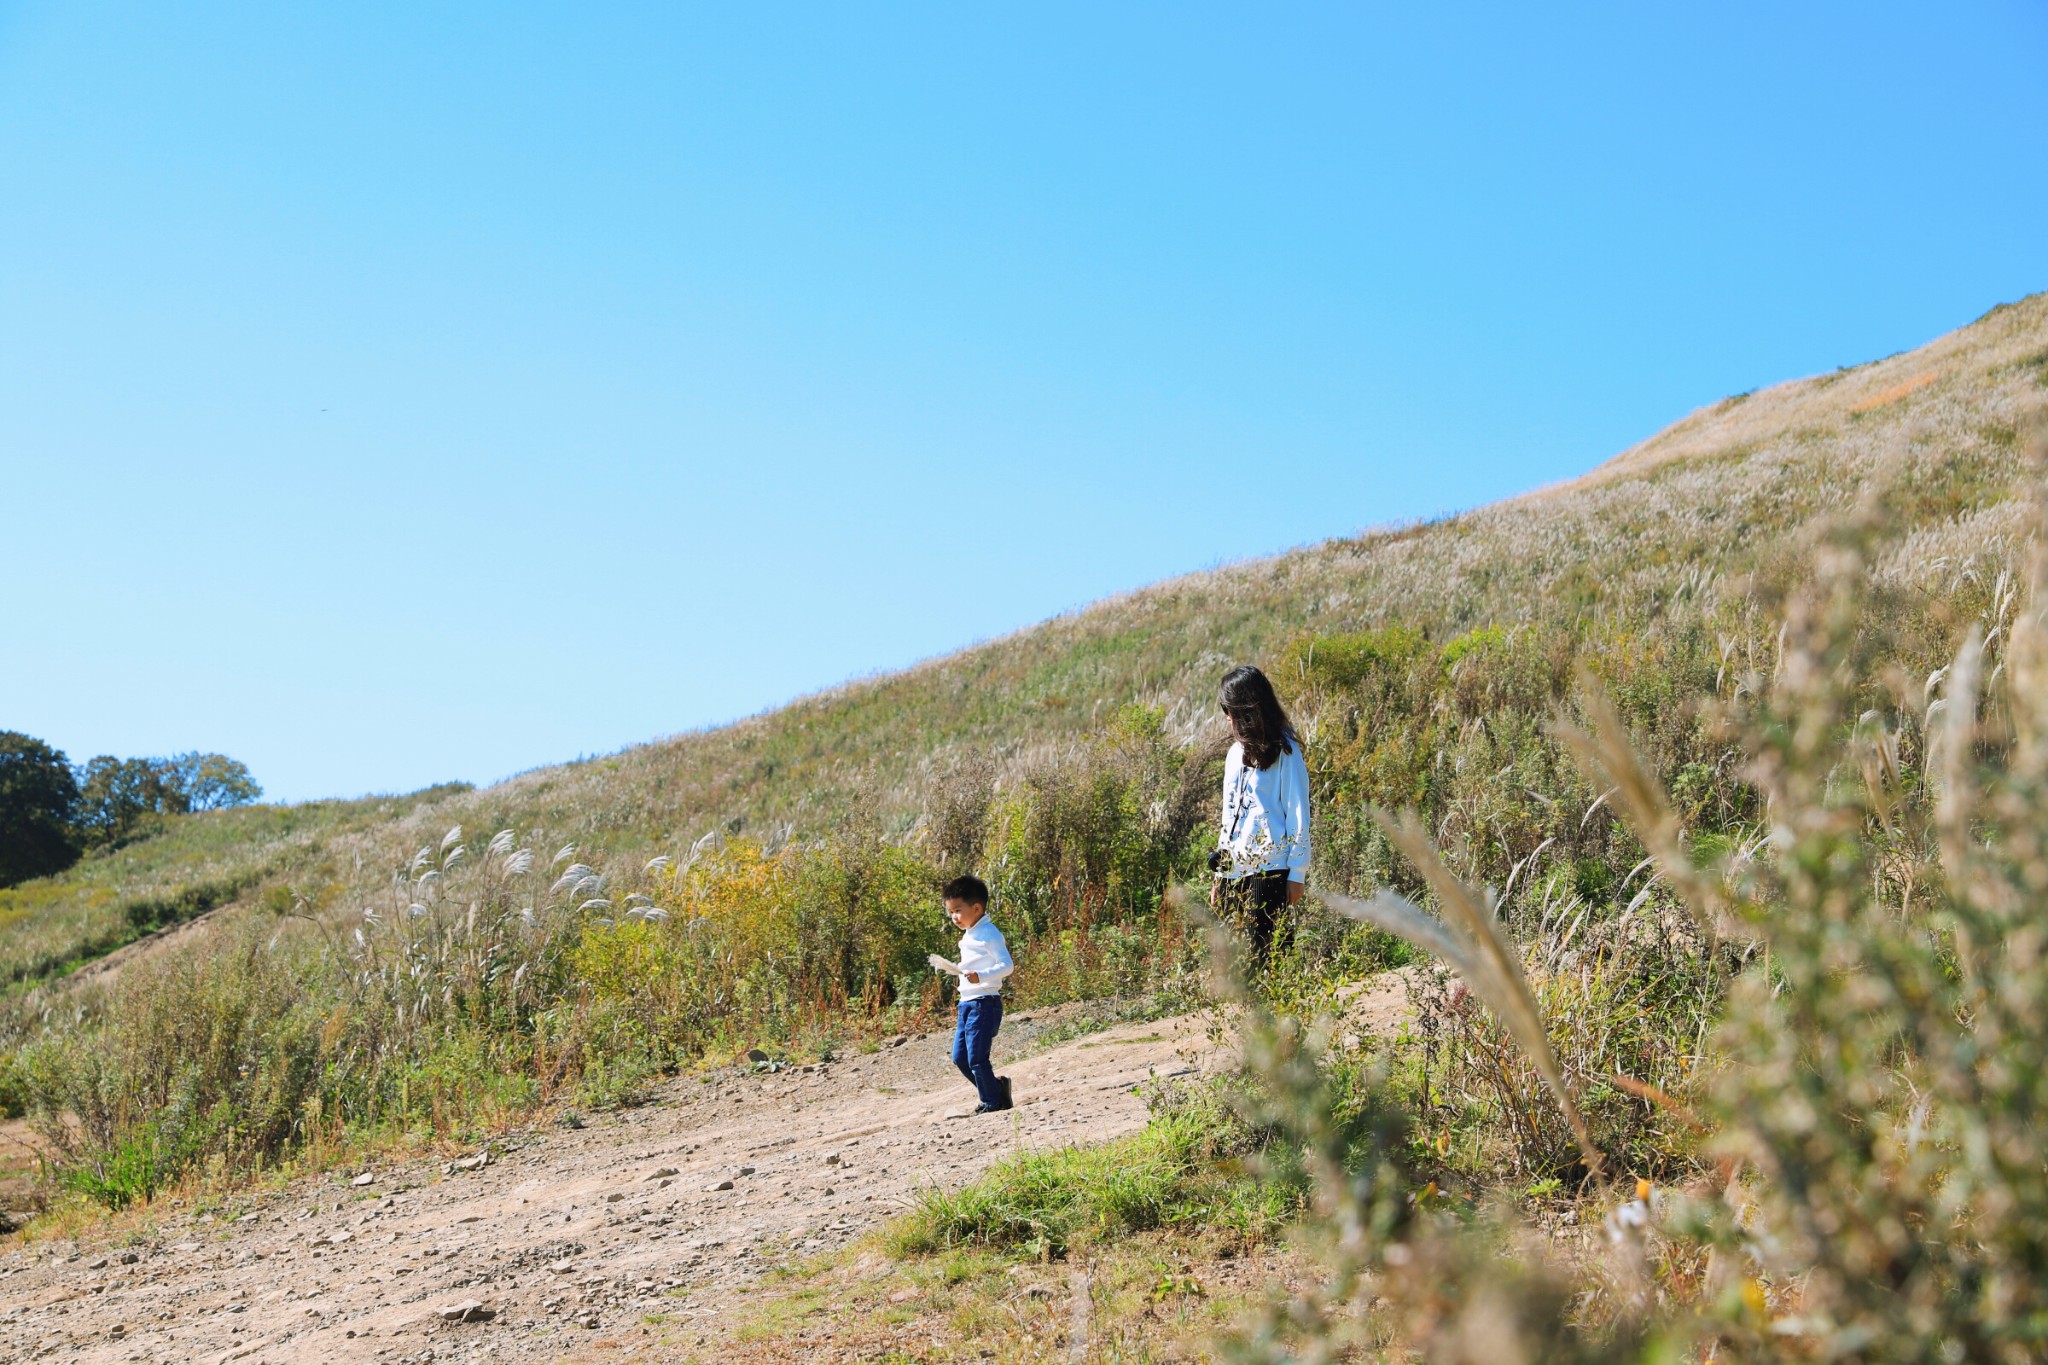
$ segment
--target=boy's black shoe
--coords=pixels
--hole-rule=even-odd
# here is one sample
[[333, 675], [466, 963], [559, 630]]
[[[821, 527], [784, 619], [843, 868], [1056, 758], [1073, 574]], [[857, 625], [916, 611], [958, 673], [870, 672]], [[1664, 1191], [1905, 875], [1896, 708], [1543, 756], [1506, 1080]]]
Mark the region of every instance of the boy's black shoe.
[[1011, 1086], [1009, 1079], [1005, 1077], [997, 1077], [1001, 1092], [1001, 1102], [997, 1104], [978, 1103], [971, 1114], [977, 1115], [1013, 1109]]

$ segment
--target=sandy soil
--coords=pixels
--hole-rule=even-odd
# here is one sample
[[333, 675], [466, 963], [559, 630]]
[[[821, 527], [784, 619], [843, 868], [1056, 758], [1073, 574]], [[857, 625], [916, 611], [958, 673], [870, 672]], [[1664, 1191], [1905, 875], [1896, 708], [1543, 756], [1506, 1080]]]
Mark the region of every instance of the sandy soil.
[[[717, 1318], [777, 1263], [843, 1246], [902, 1209], [922, 1184], [960, 1185], [1017, 1147], [1099, 1141], [1142, 1127], [1147, 1113], [1137, 1090], [1150, 1077], [1192, 1077], [1216, 1058], [1197, 1018], [1119, 1026], [1030, 1054], [1007, 1066], [1019, 1104], [1010, 1114], [962, 1117], [974, 1098], [946, 1058], [950, 1032], [915, 1037], [874, 1054], [765, 1075], [733, 1071], [667, 1083], [647, 1106], [590, 1120], [589, 1125], [510, 1133], [472, 1170], [439, 1161], [310, 1179], [237, 1205], [233, 1216], [171, 1214], [122, 1239], [20, 1246], [0, 1256], [0, 1360], [186, 1362], [359, 1362], [656, 1358]], [[1009, 1021], [997, 1045], [997, 1062], [1027, 1051], [1062, 1011], [1043, 1011]], [[469, 1321], [448, 1320], [465, 1303]]]

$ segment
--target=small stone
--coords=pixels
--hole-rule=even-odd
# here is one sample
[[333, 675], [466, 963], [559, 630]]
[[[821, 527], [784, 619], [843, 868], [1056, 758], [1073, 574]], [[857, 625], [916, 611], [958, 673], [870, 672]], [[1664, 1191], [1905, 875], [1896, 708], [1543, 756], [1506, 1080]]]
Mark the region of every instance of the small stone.
[[86, 1268], [90, 1270], [97, 1270], [105, 1268], [109, 1263], [108, 1258], [104, 1256], [100, 1256], [88, 1262]]
[[908, 1041], [907, 1035], [899, 1034], [893, 1036], [886, 1041], [885, 1046], [893, 1048], [905, 1045]]
[[466, 1299], [458, 1303], [436, 1309], [437, 1314], [442, 1320], [450, 1322], [467, 1322], [488, 1321], [496, 1317], [496, 1310], [488, 1307], [474, 1299]]
[[751, 1048], [746, 1055], [748, 1061], [757, 1064], [770, 1061], [771, 1059], [768, 1053], [758, 1048]]
[[613, 1192], [605, 1195], [605, 1202], [609, 1204], [614, 1204], [622, 1201], [625, 1196], [619, 1192]]
[[841, 1154], [837, 1153], [827, 1154], [824, 1160], [826, 1165], [831, 1166], [835, 1166], [840, 1164], [842, 1160]]
[[365, 1171], [353, 1178], [350, 1182], [352, 1187], [365, 1187], [375, 1183], [377, 1176], [372, 1172]]
[[707, 1192], [720, 1192], [734, 1190], [735, 1182], [729, 1178], [714, 1183], [707, 1187]]
[[643, 1179], [647, 1181], [652, 1181], [672, 1177], [678, 1174], [678, 1168], [665, 1166], [657, 1169]]
[[130, 1250], [121, 1252], [116, 1259], [120, 1264], [131, 1265], [139, 1262], [140, 1257], [137, 1252]]
[[569, 1274], [574, 1272], [575, 1268], [573, 1260], [569, 1258], [564, 1258], [549, 1265], [548, 1269], [553, 1273], [560, 1274]]

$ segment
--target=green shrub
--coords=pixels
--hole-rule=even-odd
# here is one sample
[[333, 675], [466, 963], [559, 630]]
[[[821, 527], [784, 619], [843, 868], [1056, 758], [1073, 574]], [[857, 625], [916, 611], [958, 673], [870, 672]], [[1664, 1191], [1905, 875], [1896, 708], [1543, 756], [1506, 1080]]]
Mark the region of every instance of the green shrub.
[[168, 1138], [157, 1123], [143, 1123], [123, 1133], [111, 1150], [93, 1154], [67, 1167], [60, 1181], [64, 1188], [82, 1194], [112, 1211], [149, 1200], [180, 1173], [193, 1154], [189, 1147]]
[[1369, 631], [1322, 636], [1297, 644], [1290, 653], [1296, 672], [1325, 686], [1342, 689], [1358, 688], [1374, 679], [1400, 677], [1419, 661], [1427, 661], [1428, 646], [1421, 631], [1413, 625], [1400, 624]]

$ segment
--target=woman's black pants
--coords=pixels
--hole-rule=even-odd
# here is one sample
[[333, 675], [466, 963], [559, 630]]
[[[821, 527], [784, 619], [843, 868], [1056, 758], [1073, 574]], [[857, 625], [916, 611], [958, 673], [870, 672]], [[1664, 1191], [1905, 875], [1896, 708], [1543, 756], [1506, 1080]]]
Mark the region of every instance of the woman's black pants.
[[1274, 869], [1224, 881], [1222, 885], [1221, 910], [1226, 921], [1235, 925], [1249, 940], [1252, 968], [1256, 970], [1264, 966], [1277, 923], [1287, 904], [1288, 872], [1284, 869]]

